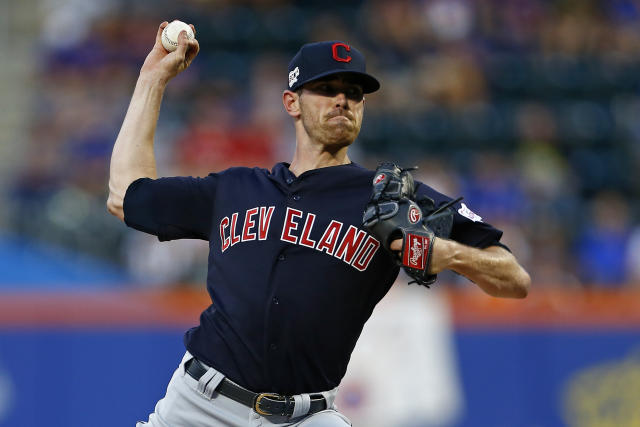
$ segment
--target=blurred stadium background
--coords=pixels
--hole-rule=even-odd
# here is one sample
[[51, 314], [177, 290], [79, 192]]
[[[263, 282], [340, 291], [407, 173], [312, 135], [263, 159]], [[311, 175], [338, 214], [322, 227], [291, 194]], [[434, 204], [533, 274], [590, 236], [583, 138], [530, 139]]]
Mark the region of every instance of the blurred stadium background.
[[177, 18], [195, 24], [202, 51], [190, 69], [168, 85], [155, 144], [161, 175], [202, 175], [234, 165], [270, 166], [292, 155], [293, 131], [280, 103], [288, 61], [303, 42], [342, 38], [366, 52], [369, 70], [381, 80], [383, 90], [367, 98], [365, 122], [351, 158], [372, 168], [382, 159], [420, 166], [419, 178], [449, 195], [463, 195], [468, 206], [505, 232], [504, 240], [533, 276], [533, 288], [527, 301], [500, 301], [484, 296], [465, 280], [445, 273], [435, 291], [397, 285], [376, 311], [353, 358], [341, 398], [341, 408], [360, 426], [473, 426], [640, 425], [640, 33], [640, 0], [359, 0], [336, 2], [279, 0], [227, 1], [0, 0], [0, 251], [0, 426], [130, 426], [152, 411], [183, 351], [181, 333], [195, 323], [205, 303], [206, 242], [186, 241], [159, 244], [155, 238], [128, 230], [105, 210], [109, 156], [143, 59], [152, 45], [158, 22]]

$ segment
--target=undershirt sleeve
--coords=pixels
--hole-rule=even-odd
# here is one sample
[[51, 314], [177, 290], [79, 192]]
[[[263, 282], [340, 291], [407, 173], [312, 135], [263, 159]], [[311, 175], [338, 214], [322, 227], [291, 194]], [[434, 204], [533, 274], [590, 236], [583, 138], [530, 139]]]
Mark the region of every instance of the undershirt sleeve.
[[131, 183], [126, 192], [124, 200], [124, 220], [127, 225], [137, 230], [156, 235], [160, 241], [164, 241], [185, 238], [208, 240], [211, 232], [213, 211], [217, 181], [217, 177], [213, 174], [204, 178], [182, 177], [158, 178], [160, 179], [141, 178]]

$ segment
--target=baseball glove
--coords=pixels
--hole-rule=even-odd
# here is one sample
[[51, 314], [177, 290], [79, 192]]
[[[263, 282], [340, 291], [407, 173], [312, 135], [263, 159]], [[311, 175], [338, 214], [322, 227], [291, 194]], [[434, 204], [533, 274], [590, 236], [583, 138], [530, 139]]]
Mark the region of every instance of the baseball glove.
[[[453, 224], [453, 212], [449, 207], [461, 199], [454, 200], [437, 209], [432, 199], [424, 196], [416, 200], [415, 183], [410, 171], [417, 168], [402, 169], [392, 163], [381, 163], [374, 176], [372, 194], [363, 214], [363, 226], [378, 239], [386, 250], [397, 257], [397, 262], [413, 280], [409, 283], [416, 283], [429, 287], [436, 279], [436, 274], [428, 274], [433, 247], [434, 237], [448, 238]], [[397, 239], [402, 239], [403, 243], [400, 253], [390, 250], [390, 244]]]

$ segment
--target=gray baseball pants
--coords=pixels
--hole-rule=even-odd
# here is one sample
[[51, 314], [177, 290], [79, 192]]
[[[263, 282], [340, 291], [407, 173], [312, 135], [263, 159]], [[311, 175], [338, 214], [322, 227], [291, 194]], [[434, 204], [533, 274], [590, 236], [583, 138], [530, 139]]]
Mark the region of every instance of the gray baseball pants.
[[138, 422], [135, 427], [203, 427], [226, 426], [247, 427], [270, 426], [331, 427], [343, 427], [351, 425], [350, 421], [335, 408], [334, 402], [338, 388], [322, 393], [327, 401], [329, 409], [310, 415], [293, 418], [278, 416], [262, 416], [250, 408], [229, 398], [216, 393], [210, 385], [213, 379], [220, 379], [225, 377], [212, 367], [198, 382], [186, 373], [183, 365], [193, 357], [187, 352], [170, 380], [165, 397], [158, 401], [154, 413], [150, 414], [148, 422]]

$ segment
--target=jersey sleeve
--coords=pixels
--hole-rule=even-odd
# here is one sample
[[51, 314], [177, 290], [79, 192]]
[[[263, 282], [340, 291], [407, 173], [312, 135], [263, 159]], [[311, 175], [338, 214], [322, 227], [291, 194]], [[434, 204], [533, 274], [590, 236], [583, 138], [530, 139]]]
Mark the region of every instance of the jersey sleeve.
[[161, 178], [157, 179], [141, 178], [131, 183], [126, 192], [124, 200], [124, 221], [130, 227], [157, 236], [160, 241], [190, 238], [209, 240], [212, 224], [213, 211], [217, 180], [216, 176], [212, 174], [205, 178], [181, 177]]
[[[508, 250], [507, 246], [500, 242], [503, 233], [502, 231], [483, 221], [482, 217], [475, 213], [465, 204], [464, 199], [451, 206], [454, 211], [453, 225], [450, 237], [451, 239], [464, 244], [482, 249], [492, 246], [500, 246]], [[454, 199], [438, 192], [425, 184], [417, 182], [416, 193], [419, 196], [427, 196], [434, 200], [436, 208], [444, 205]]]

